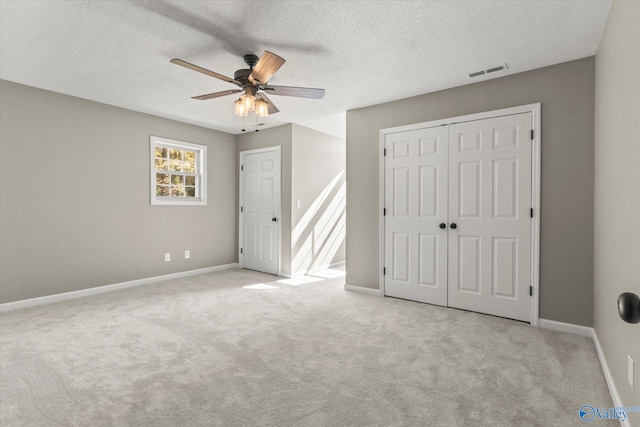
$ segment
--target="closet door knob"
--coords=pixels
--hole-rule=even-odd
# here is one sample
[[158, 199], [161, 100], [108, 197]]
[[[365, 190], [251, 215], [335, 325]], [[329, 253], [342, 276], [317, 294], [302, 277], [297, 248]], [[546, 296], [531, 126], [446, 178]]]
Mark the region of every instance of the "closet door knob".
[[446, 224], [444, 223], [440, 223], [439, 226], [440, 229], [444, 229], [446, 228]]
[[450, 226], [451, 229], [456, 229], [457, 227], [456, 223], [451, 223]]

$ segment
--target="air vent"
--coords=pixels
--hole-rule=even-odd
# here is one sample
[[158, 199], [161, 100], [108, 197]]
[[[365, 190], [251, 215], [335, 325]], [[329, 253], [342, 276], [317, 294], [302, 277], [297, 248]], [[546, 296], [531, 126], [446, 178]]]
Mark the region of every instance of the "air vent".
[[475, 77], [486, 74], [484, 70], [476, 72], [473, 73], [470, 73], [469, 76], [470, 78]]
[[471, 78], [476, 77], [487, 74], [508, 69], [508, 67], [506, 63], [505, 64], [487, 69], [486, 70], [482, 70], [467, 74]]
[[491, 68], [486, 70], [486, 74], [498, 71], [501, 71], [506, 69], [506, 65], [507, 64]]

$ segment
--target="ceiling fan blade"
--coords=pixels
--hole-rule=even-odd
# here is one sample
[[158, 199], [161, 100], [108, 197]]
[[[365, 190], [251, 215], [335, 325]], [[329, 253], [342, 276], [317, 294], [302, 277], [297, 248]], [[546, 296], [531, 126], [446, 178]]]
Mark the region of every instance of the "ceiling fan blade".
[[264, 51], [264, 52], [249, 77], [250, 81], [255, 84], [266, 84], [273, 75], [285, 62], [285, 60], [279, 56], [269, 51]]
[[203, 95], [197, 96], [192, 97], [192, 99], [202, 100], [206, 100], [219, 97], [230, 95], [237, 93], [242, 92], [242, 90], [238, 89], [234, 90], [229, 90], [212, 93]]
[[177, 58], [169, 61], [174, 64], [182, 66], [218, 79], [241, 86], [243, 85], [235, 80], [225, 76], [206, 69], [190, 63]]
[[322, 99], [325, 93], [325, 89], [315, 88], [298, 87], [286, 86], [267, 86], [262, 90], [269, 91], [270, 94], [282, 96], [287, 96], [307, 98], [318, 99]]
[[268, 97], [265, 93], [261, 93], [260, 96], [267, 101], [268, 105], [268, 112], [270, 115], [273, 114], [277, 113], [280, 111], [275, 105], [272, 101], [272, 100], [268, 98]]

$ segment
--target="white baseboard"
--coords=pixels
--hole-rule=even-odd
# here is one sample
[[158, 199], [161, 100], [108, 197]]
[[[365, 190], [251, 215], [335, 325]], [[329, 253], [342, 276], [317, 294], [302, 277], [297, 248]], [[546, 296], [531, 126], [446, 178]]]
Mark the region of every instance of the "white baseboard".
[[40, 297], [0, 304], [0, 312], [4, 312], [24, 308], [68, 300], [110, 292], [167, 280], [208, 273], [216, 271], [239, 267], [239, 263], [232, 263], [223, 265], [158, 276], [119, 283], [57, 294]]
[[339, 267], [344, 266], [346, 265], [346, 261], [338, 261], [340, 262], [336, 262], [329, 265], [327, 266], [329, 267], [326, 268], [331, 269]]
[[[593, 340], [594, 344], [609, 391], [614, 407], [619, 407], [623, 406], [622, 402], [614, 382], [606, 360], [605, 356], [594, 328], [560, 322], [544, 319], [539, 319], [539, 327], [562, 332], [566, 332], [589, 337]], [[624, 421], [620, 420], [621, 427], [632, 427], [628, 418]]]
[[296, 278], [308, 275], [312, 275], [312, 274], [339, 267], [343, 266], [347, 263], [344, 260], [339, 262], [333, 263], [328, 265], [324, 265], [319, 267], [315, 267], [304, 271], [299, 271], [295, 273], [290, 275], [286, 275], [282, 274], [280, 275], [289, 278]]
[[[608, 366], [605, 356], [594, 328], [592, 328], [593, 334], [592, 336], [596, 350], [603, 372], [614, 406], [615, 407], [619, 407], [623, 406], [621, 399]], [[631, 425], [628, 416], [625, 421], [620, 421], [621, 427], [631, 427]]]
[[571, 333], [584, 336], [593, 337], [594, 332], [593, 328], [584, 326], [566, 323], [545, 319], [540, 318], [538, 323], [538, 327], [555, 331]]
[[347, 290], [377, 296], [381, 295], [379, 289], [375, 289], [363, 287], [352, 285], [345, 284], [343, 289]]

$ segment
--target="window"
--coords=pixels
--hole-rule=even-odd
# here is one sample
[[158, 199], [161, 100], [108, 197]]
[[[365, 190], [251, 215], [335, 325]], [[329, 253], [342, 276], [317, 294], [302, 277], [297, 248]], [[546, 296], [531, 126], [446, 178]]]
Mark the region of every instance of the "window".
[[206, 146], [151, 136], [150, 141], [151, 196], [151, 205], [206, 205]]

